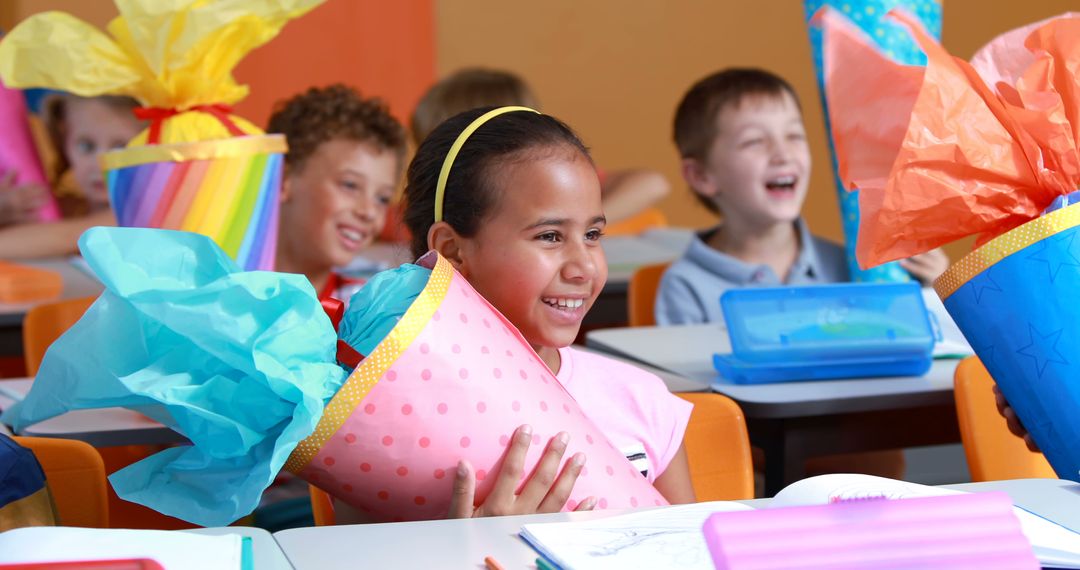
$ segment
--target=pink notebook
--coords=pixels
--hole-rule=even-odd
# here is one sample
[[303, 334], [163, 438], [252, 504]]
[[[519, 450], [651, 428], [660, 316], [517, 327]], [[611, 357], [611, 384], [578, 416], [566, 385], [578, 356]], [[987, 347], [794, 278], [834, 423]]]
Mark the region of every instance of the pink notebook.
[[1038, 569], [1039, 564], [1013, 510], [1013, 503], [1005, 493], [992, 492], [893, 500], [885, 499], [862, 499], [823, 505], [715, 513], [708, 518], [704, 526], [705, 537], [716, 568], [737, 570], [826, 568], [839, 570], [856, 568], [895, 569], [907, 568], [1015, 570]]

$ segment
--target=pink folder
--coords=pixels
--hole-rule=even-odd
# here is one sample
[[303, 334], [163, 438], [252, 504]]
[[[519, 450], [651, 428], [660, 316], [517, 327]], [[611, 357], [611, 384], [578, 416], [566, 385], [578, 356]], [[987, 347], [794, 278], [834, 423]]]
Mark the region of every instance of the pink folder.
[[716, 568], [737, 570], [830, 568], [839, 570], [859, 568], [892, 569], [908, 568], [1013, 570], [1038, 569], [1040, 565], [1014, 514], [1012, 500], [1005, 493], [992, 492], [907, 499], [865, 499], [815, 506], [723, 512], [711, 515], [704, 525], [705, 537]]

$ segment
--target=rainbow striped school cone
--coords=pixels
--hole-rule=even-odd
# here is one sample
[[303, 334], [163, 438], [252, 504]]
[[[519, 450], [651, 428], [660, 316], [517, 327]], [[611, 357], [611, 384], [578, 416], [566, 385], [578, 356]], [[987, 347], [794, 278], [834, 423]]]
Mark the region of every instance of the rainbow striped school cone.
[[827, 131], [829, 135], [830, 152], [841, 215], [849, 271], [852, 281], [865, 282], [909, 281], [911, 276], [897, 263], [891, 262], [868, 268], [860, 268], [856, 258], [856, 246], [860, 217], [858, 191], [847, 191], [840, 177], [827, 102], [825, 84], [829, 74], [825, 67], [822, 29], [811, 21], [823, 7], [831, 7], [849, 18], [852, 24], [864, 31], [877, 48], [898, 64], [926, 65], [926, 56], [900, 25], [886, 20], [884, 16], [893, 8], [907, 9], [935, 37], [940, 37], [942, 22], [942, 7], [939, 0], [804, 0], [804, 8], [822, 105], [825, 111]]
[[158, 0], [116, 0], [120, 15], [107, 26], [108, 35], [64, 12], [39, 13], [23, 21], [0, 41], [0, 75], [9, 86], [54, 88], [81, 96], [120, 95], [133, 97], [143, 105], [135, 114], [151, 124], [124, 148], [103, 156], [111, 204], [120, 225], [185, 230], [208, 235], [245, 270], [273, 268], [276, 248], [282, 155], [287, 149], [283, 136], [268, 136], [249, 122], [231, 114], [231, 106], [248, 94], [248, 88], [237, 83], [231, 71], [248, 52], [271, 40], [288, 21], [317, 6], [323, 0], [247, 0], [243, 2], [172, 0], [165, 11]]
[[190, 231], [211, 237], [244, 270], [273, 269], [277, 242], [279, 197], [285, 141], [282, 135], [253, 135], [215, 141], [138, 147], [110, 152], [104, 158], [110, 200], [119, 225], [127, 227], [146, 227]]

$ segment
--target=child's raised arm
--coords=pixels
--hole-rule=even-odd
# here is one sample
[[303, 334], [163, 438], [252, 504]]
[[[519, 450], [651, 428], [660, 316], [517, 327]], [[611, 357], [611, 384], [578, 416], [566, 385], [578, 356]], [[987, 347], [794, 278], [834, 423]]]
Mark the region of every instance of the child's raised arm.
[[671, 190], [670, 182], [659, 172], [646, 169], [634, 169], [613, 172], [603, 179], [601, 188], [603, 209], [608, 223], [613, 223], [633, 216], [652, 206], [668, 195]]
[[925, 286], [928, 286], [942, 274], [945, 272], [949, 265], [949, 259], [945, 253], [941, 248], [937, 248], [930, 251], [900, 260], [900, 265]]
[[71, 255], [77, 253], [77, 242], [82, 233], [93, 226], [116, 226], [116, 220], [111, 210], [106, 209], [82, 217], [65, 219], [57, 222], [22, 224], [0, 229], [0, 259], [28, 259]]

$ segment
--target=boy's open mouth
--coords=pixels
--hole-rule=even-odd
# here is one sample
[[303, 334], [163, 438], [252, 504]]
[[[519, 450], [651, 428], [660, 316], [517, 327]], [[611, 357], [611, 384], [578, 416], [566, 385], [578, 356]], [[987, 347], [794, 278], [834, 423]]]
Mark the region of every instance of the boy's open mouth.
[[768, 194], [773, 197], [790, 197], [794, 195], [796, 186], [798, 181], [798, 177], [794, 175], [782, 175], [766, 180], [765, 187]]

